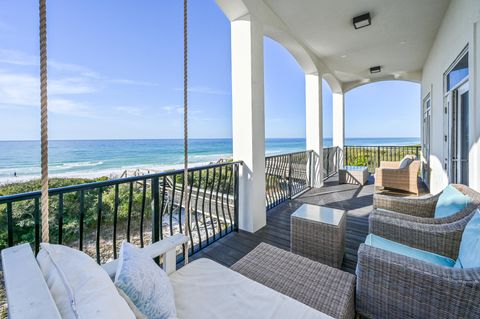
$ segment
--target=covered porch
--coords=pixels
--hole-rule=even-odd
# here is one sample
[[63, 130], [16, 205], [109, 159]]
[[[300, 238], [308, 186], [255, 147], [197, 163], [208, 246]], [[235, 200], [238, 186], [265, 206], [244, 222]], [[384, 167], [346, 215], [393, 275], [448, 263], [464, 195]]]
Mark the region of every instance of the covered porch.
[[[373, 207], [374, 179], [371, 174], [366, 185], [338, 184], [338, 173], [324, 181], [324, 187], [310, 189], [292, 200], [286, 201], [267, 211], [267, 225], [254, 233], [243, 231], [233, 232], [220, 240], [213, 243], [191, 257], [195, 259], [202, 258], [209, 258], [229, 267], [239, 260], [262, 242], [290, 251], [290, 215], [294, 212], [303, 204], [319, 205], [346, 211], [347, 217], [346, 226], [345, 253], [341, 269], [354, 274], [357, 261], [357, 253], [359, 245], [364, 242], [368, 232], [368, 218]], [[423, 194], [426, 190], [422, 182], [421, 187]], [[410, 196], [407, 194], [400, 194], [400, 196]]]

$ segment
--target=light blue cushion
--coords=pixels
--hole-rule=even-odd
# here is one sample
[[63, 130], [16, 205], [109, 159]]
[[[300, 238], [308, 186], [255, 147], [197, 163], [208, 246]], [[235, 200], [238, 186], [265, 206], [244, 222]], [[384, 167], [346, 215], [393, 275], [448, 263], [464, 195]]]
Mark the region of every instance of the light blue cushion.
[[429, 252], [407, 246], [384, 238], [373, 234], [369, 234], [366, 239], [365, 244], [388, 251], [427, 262], [438, 265], [448, 267], [453, 267], [455, 263], [453, 259]]
[[452, 185], [448, 185], [443, 191], [438, 200], [437, 203], [434, 216], [436, 218], [448, 217], [460, 211], [470, 204], [471, 198], [465, 195], [454, 187]]
[[458, 258], [455, 264], [455, 268], [473, 268], [480, 267], [480, 211], [478, 208], [471, 220], [467, 224], [462, 236]]
[[115, 284], [120, 292], [137, 316], [151, 319], [176, 318], [176, 312], [173, 289], [168, 277], [164, 270], [157, 265], [150, 256], [140, 249], [129, 243], [124, 241], [121, 247], [118, 267], [116, 273], [115, 280]]

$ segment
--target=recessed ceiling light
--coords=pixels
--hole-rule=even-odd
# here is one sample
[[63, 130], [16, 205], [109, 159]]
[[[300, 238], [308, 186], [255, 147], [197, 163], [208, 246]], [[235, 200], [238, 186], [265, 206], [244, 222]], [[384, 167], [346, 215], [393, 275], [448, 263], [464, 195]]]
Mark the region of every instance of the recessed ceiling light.
[[381, 66], [375, 66], [370, 68], [370, 73], [372, 74], [376, 73], [380, 73], [381, 71]]
[[403, 45], [407, 43], [407, 41], [403, 41], [399, 42], [401, 45]]
[[371, 25], [371, 18], [370, 13], [366, 13], [361, 15], [360, 15], [353, 18], [352, 21], [355, 29], [358, 29]]
[[348, 56], [345, 54], [340, 56], [342, 57], [340, 58], [346, 58]]

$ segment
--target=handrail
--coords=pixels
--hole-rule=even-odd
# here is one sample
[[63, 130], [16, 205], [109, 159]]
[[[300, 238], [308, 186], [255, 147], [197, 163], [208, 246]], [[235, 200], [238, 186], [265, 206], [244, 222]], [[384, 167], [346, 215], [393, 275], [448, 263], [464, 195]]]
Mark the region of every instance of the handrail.
[[302, 154], [306, 152], [309, 153], [313, 152], [313, 150], [308, 150], [304, 151], [300, 151], [288, 153], [283, 153], [279, 154], [269, 155], [265, 157], [266, 159], [271, 158], [284, 156], [291, 155]]
[[[183, 170], [173, 170], [164, 172], [61, 187], [50, 189], [50, 208], [54, 222], [51, 233], [58, 243], [77, 246], [79, 250], [86, 251], [100, 263], [117, 256], [119, 240], [125, 239], [139, 243], [141, 247], [150, 242], [156, 242], [164, 238], [182, 232], [184, 204], [183, 197], [184, 191]], [[192, 213], [192, 226], [188, 232], [190, 240], [189, 251], [190, 255], [238, 228], [238, 184], [241, 161], [234, 161], [195, 167], [188, 170], [189, 186], [189, 208]], [[12, 246], [22, 242], [31, 242], [36, 253], [39, 249], [40, 239], [39, 199], [41, 192], [35, 191], [0, 197], [0, 220], [5, 221], [4, 228], [0, 228], [2, 234], [0, 248]]]
[[406, 155], [414, 155], [418, 158], [420, 156], [421, 146], [417, 144], [415, 145], [408, 145], [394, 146], [385, 145], [363, 146], [359, 146], [355, 145], [351, 146], [345, 146], [343, 150], [344, 155], [345, 165], [368, 166], [369, 172], [373, 173], [376, 168], [380, 167], [380, 161], [399, 161]]
[[[49, 194], [50, 196], [80, 191], [83, 190], [89, 190], [98, 188], [118, 185], [131, 182], [144, 181], [149, 179], [171, 175], [183, 174], [183, 170], [179, 169], [175, 170], [171, 170], [158, 173], [127, 177], [102, 181], [67, 186], [49, 189]], [[0, 196], [0, 204], [22, 200], [34, 199], [41, 196], [41, 191], [33, 191], [24, 193]], [[243, 161], [235, 161], [231, 162], [219, 163], [189, 168], [188, 172], [194, 172], [206, 169], [210, 169], [222, 167], [235, 164], [243, 165]]]

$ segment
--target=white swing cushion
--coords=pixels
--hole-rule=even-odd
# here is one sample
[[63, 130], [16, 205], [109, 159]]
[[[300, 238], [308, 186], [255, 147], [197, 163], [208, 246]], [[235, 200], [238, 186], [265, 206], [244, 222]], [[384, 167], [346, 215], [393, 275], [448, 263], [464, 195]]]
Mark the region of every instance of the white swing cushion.
[[285, 295], [273, 290], [211, 260], [202, 258], [188, 264], [170, 275], [170, 280], [173, 286], [178, 318], [187, 319], [220, 319], [224, 318], [235, 319], [268, 319], [291, 318], [314, 319], [332, 319], [331, 317]]
[[62, 318], [66, 319], [87, 318], [98, 318], [107, 319], [122, 318], [134, 319], [135, 316], [124, 299], [121, 297], [110, 278], [103, 268], [97, 264], [91, 257], [80, 251], [65, 246], [48, 244], [42, 243], [40, 252], [37, 257], [37, 261]]

